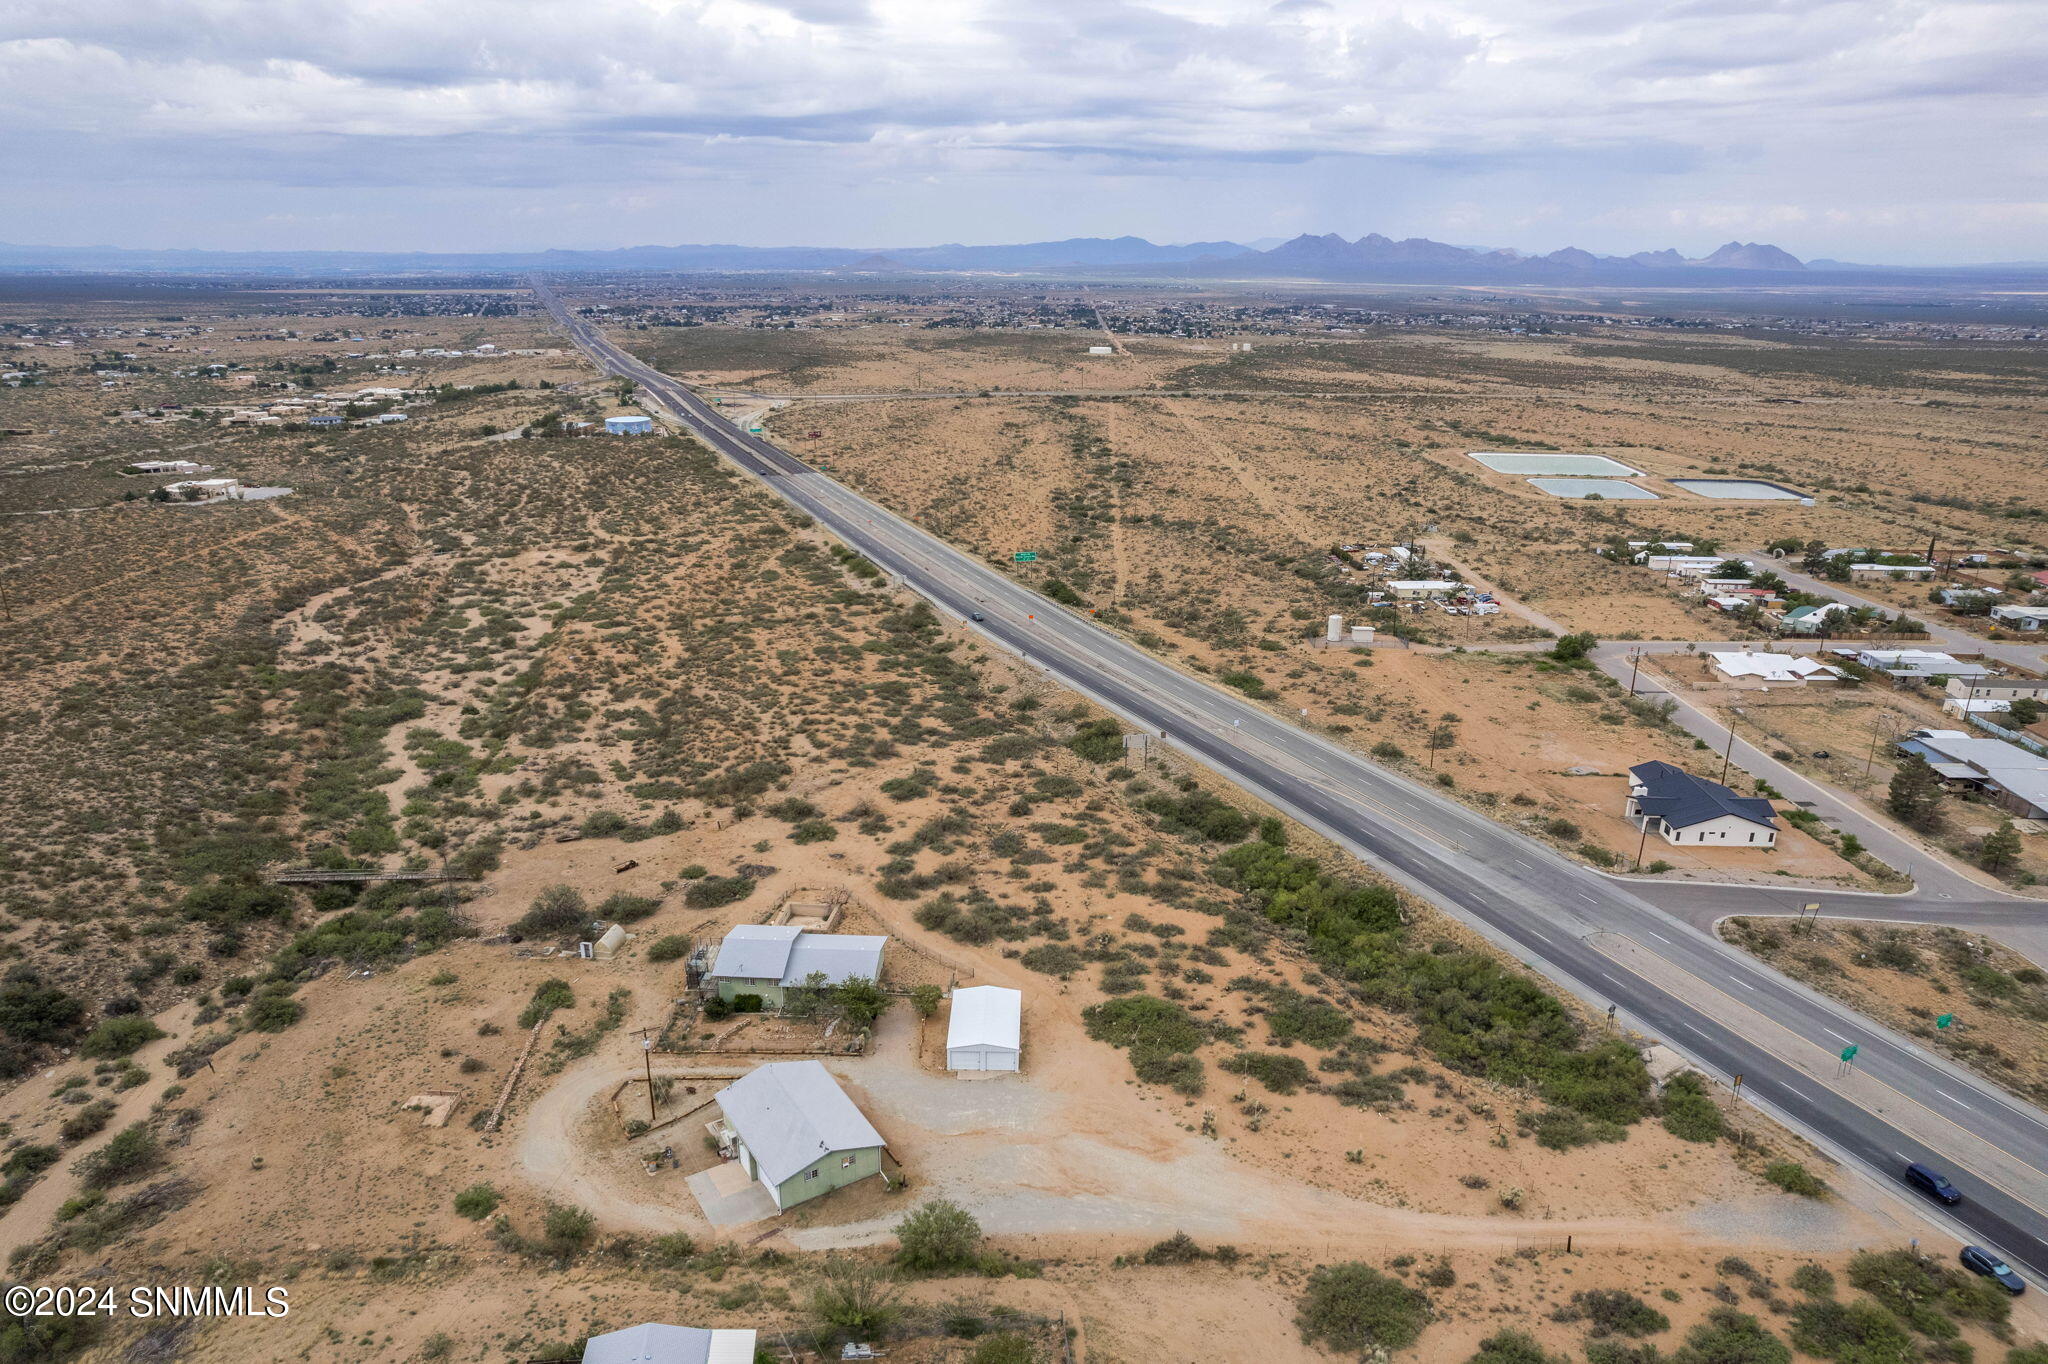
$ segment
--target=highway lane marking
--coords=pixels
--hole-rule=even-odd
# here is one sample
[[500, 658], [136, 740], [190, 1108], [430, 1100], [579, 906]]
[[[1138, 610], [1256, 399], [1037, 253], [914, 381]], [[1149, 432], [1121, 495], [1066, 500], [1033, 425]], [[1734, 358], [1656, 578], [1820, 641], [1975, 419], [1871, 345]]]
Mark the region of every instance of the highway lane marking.
[[1849, 1043], [1852, 1039], [1837, 1032], [1829, 1028], [1823, 1027], [1823, 1031], [1845, 1043]]
[[[1106, 673], [1115, 674], [1118, 670], [1111, 667], [1104, 666], [1100, 660], [1087, 657], [1085, 652], [1087, 646], [1077, 645], [1072, 641], [1062, 641], [1072, 648], [1077, 648], [1083, 650], [1083, 656], [1073, 661], [1082, 667], [1086, 667], [1091, 665], [1102, 669]], [[942, 570], [938, 570], [945, 576], [961, 576], [961, 569], [948, 562]], [[716, 428], [720, 419], [714, 413], [711, 418], [706, 419], [706, 424], [711, 426], [712, 431], [716, 434], [723, 434], [717, 432]], [[1695, 1035], [1699, 1035], [1698, 1030], [1687, 1024], [1673, 1022], [1675, 1026]], [[1372, 804], [1350, 794], [1344, 794], [1340, 798], [1350, 801], [1355, 800], [1362, 804]], [[1400, 820], [1398, 816], [1392, 816], [1392, 811], [1382, 811], [1399, 822], [1405, 825], [1408, 821]], [[853, 502], [858, 500], [849, 492], [845, 496], [845, 501]], [[1745, 988], [1749, 988], [1754, 991], [1757, 987], [1744, 980]], [[2003, 1150], [1987, 1140], [1986, 1144], [1992, 1146], [1992, 1149]], [[1590, 897], [1582, 897], [1588, 899], [1589, 903], [1600, 903]], [[845, 491], [839, 489], [837, 485], [827, 485], [832, 487], [834, 491]], [[910, 557], [914, 559], [924, 557], [915, 555], [907, 555], [904, 557]], [[1669, 942], [1669, 938], [1663, 938], [1662, 935], [1657, 935], [1662, 941]], [[726, 442], [720, 441], [713, 442], [723, 447]], [[971, 566], [971, 561], [963, 560], [960, 562]], [[1955, 1102], [1961, 1102], [1952, 1098], [1952, 1096], [1943, 1095]], [[2016, 1160], [2019, 1158], [2013, 1157], [2008, 1151], [2007, 1156]], [[2023, 1204], [2027, 1201], [2023, 1199], [2015, 1199]], [[841, 516], [846, 515], [844, 511], [840, 509], [839, 513]], [[686, 418], [686, 424], [696, 425], [696, 422], [688, 422]], [[1439, 839], [1432, 837], [1431, 841], [1440, 841]], [[1004, 581], [1004, 586], [1012, 586]], [[922, 540], [926, 537], [920, 536], [919, 539]], [[2019, 1162], [2023, 1165], [2027, 1163], [2023, 1161]], [[1830, 1030], [1832, 1035], [1839, 1036], [1839, 1034], [1832, 1034], [1832, 1030]], [[998, 583], [1004, 580], [996, 579]], [[1408, 827], [1413, 828], [1416, 826], [1408, 825]], [[1310, 784], [1320, 784], [1314, 783], [1312, 779]], [[925, 571], [934, 571], [929, 568]], [[840, 499], [832, 499], [835, 501], [840, 501]], [[1547, 938], [1541, 940], [1548, 942]], [[1182, 704], [1189, 704], [1186, 701]], [[1259, 713], [1263, 718], [1263, 713]]]
[[1654, 930], [1645, 929], [1652, 936], [1660, 940], [1669, 944], [1673, 941], [1664, 935]]
[[1934, 1092], [1968, 1110], [1975, 1111], [1972, 1105], [1949, 1094], [1945, 1091], [1935, 1086]]
[[[1861, 1068], [1858, 1077], [1896, 1097], [1901, 1103], [1914, 1107], [1934, 1121], [1966, 1137], [2039, 1180], [2048, 1180], [2048, 1172], [2032, 1159], [1967, 1126], [1954, 1117], [1926, 1103], [1918, 1094]], [[1850, 1105], [1871, 1120], [1891, 1127], [1905, 1135], [1920, 1135], [1904, 1131], [1894, 1108], [1858, 1099], [1853, 1092], [1832, 1086], [1822, 1074], [1786, 1054], [1777, 1059], [1819, 1085], [1823, 1091]], [[1655, 958], [1664, 965], [1697, 981], [1702, 989], [1722, 995], [1731, 1005], [1755, 1012], [1762, 1023], [1775, 1027], [1791, 1038], [1834, 1059], [1832, 1051], [1804, 1036], [1797, 1028], [1743, 1004], [1705, 977], [1701, 977], [1672, 961]], [[1987, 1186], [1996, 1189], [2017, 1204], [2040, 1214], [2048, 1209], [2004, 1182], [2005, 1177], [1974, 1169], [1968, 1172]], [[1739, 1031], [1734, 1023], [1717, 1024], [1733, 1038], [1761, 1046], [1757, 1039]], [[1630, 969], [1637, 978], [1670, 994], [1670, 987], [1661, 985], [1638, 970]], [[2025, 1123], [2028, 1115], [2014, 1108], [2002, 1116]], [[1674, 1019], [1667, 1026], [1705, 1036], [1696, 1029]], [[1697, 1009], [1702, 1006], [1686, 999], [1682, 1006]], [[1598, 951], [1615, 959], [1604, 948], [1594, 947]], [[1930, 1147], [1938, 1143], [1929, 1138]], [[1626, 934], [1614, 935], [1626, 939]]]

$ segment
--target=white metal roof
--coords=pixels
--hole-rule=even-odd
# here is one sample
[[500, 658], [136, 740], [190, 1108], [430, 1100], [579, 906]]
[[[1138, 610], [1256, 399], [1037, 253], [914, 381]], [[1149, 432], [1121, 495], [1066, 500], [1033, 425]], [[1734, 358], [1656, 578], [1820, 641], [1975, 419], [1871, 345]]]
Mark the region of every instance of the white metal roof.
[[1983, 664], [1963, 661], [1943, 652], [1916, 650], [1865, 650], [1854, 655], [1860, 663], [1889, 673], [1925, 676], [1990, 676], [1992, 670]]
[[1021, 991], [991, 985], [954, 989], [946, 1044], [949, 1050], [962, 1047], [987, 1046], [1017, 1051], [1021, 1044]]
[[855, 977], [872, 981], [880, 979], [883, 950], [888, 938], [884, 935], [841, 935], [804, 932], [791, 947], [780, 983], [785, 986], [803, 985], [812, 975], [822, 973], [828, 984], [836, 985]]
[[582, 1364], [752, 1364], [758, 1336], [755, 1330], [733, 1328], [711, 1329], [677, 1326], [660, 1323], [646, 1323], [588, 1338], [582, 1357]]
[[853, 978], [879, 980], [886, 935], [819, 934], [788, 925], [738, 925], [726, 934], [710, 972], [710, 977], [775, 981], [782, 986], [802, 986], [813, 974], [822, 973], [828, 984], [836, 985]]
[[1817, 675], [1837, 676], [1837, 670], [1808, 657], [1787, 654], [1741, 651], [1709, 651], [1709, 656], [1718, 670], [1733, 677], [1754, 676], [1766, 681], [1802, 681]]
[[828, 1154], [887, 1145], [819, 1060], [808, 1060], [762, 1065], [716, 1095], [723, 1116], [756, 1158], [764, 1184], [779, 1185]]
[[730, 930], [723, 940], [709, 974], [714, 977], [781, 980], [788, 962], [792, 947], [802, 930], [795, 926], [741, 925]]

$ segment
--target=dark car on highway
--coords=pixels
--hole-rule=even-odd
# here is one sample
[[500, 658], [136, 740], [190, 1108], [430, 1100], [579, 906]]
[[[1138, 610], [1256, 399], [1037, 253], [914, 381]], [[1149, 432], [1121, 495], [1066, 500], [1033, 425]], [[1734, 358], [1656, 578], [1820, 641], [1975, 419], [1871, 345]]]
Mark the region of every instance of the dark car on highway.
[[2025, 1291], [2025, 1281], [1998, 1257], [1979, 1247], [1967, 1245], [1960, 1250], [1959, 1259], [1964, 1267], [1977, 1274], [1994, 1279], [2010, 1294], [2019, 1295]]
[[986, 619], [984, 614], [978, 611], [970, 612], [970, 620], [977, 622], [982, 622]]
[[1962, 1195], [1943, 1175], [1916, 1161], [1905, 1168], [1904, 1178], [1907, 1183], [1946, 1204], [1953, 1205], [1962, 1202]]

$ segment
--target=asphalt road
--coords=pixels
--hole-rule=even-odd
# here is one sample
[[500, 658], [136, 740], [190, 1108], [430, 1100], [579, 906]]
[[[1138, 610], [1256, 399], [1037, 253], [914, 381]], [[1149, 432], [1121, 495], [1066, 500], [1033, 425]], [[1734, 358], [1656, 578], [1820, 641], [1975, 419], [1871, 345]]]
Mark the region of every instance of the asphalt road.
[[[2036, 671], [2048, 666], [2048, 647], [2038, 641], [1991, 641], [1941, 622], [1937, 617], [1940, 608], [1930, 604], [1911, 611], [1912, 617], [1924, 623], [1931, 640], [1921, 644], [1905, 644], [1894, 647], [1931, 649], [1961, 654], [1980, 654]], [[1853, 586], [1817, 578], [1786, 561], [1775, 560], [1764, 550], [1750, 550], [1760, 569], [1777, 573], [1789, 586], [1827, 598], [1840, 599], [1852, 605], [1869, 605], [1889, 616], [1907, 614], [1891, 604], [1860, 593]]]
[[[649, 402], [944, 611], [963, 619], [978, 611], [982, 635], [1296, 817], [1470, 925], [1540, 972], [1718, 1076], [1742, 1076], [1742, 1095], [1844, 1161], [1890, 1181], [1910, 1159], [1947, 1171], [1966, 1197], [1955, 1210], [1924, 1209], [1959, 1237], [1994, 1247], [2038, 1275], [2048, 1268], [2047, 1116], [1648, 903], [1630, 883], [1575, 865], [1538, 843], [1212, 684], [1170, 666], [817, 473], [784, 450], [734, 427], [683, 386], [617, 348], [536, 282], [536, 291], [574, 341], [603, 368], [639, 382]], [[1833, 1059], [1852, 1040], [1861, 1047], [1853, 1069]]]

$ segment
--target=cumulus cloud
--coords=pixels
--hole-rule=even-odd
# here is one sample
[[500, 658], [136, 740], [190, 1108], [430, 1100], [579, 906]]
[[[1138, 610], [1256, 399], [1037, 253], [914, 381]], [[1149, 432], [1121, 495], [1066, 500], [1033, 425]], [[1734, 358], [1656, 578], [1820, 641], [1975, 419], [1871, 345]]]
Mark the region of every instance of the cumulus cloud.
[[[926, 176], [967, 184], [1066, 185], [1078, 197], [1106, 175], [1260, 187], [1303, 212], [1347, 190], [1305, 182], [1311, 174], [1361, 177], [1416, 214], [1430, 211], [1425, 172], [1443, 178], [1437, 210], [1474, 203], [1472, 178], [1575, 173], [1609, 216], [1657, 218], [1697, 196], [1702, 219], [1753, 206], [1757, 221], [1781, 221], [1788, 202], [1819, 222], [1834, 204], [1799, 197], [1826, 191], [1878, 208], [1876, 187], [1989, 206], [2043, 197], [2042, 87], [2048, 83], [2048, 10], [2030, 0], [1442, 0], [1423, 6], [1360, 0], [659, 0], [100, 0], [17, 0], [0, 12], [0, 112], [32, 178], [207, 178], [257, 196], [297, 185], [589, 186], [626, 178], [678, 187], [735, 177], [772, 187]], [[1272, 227], [1240, 209], [1187, 235]]]

